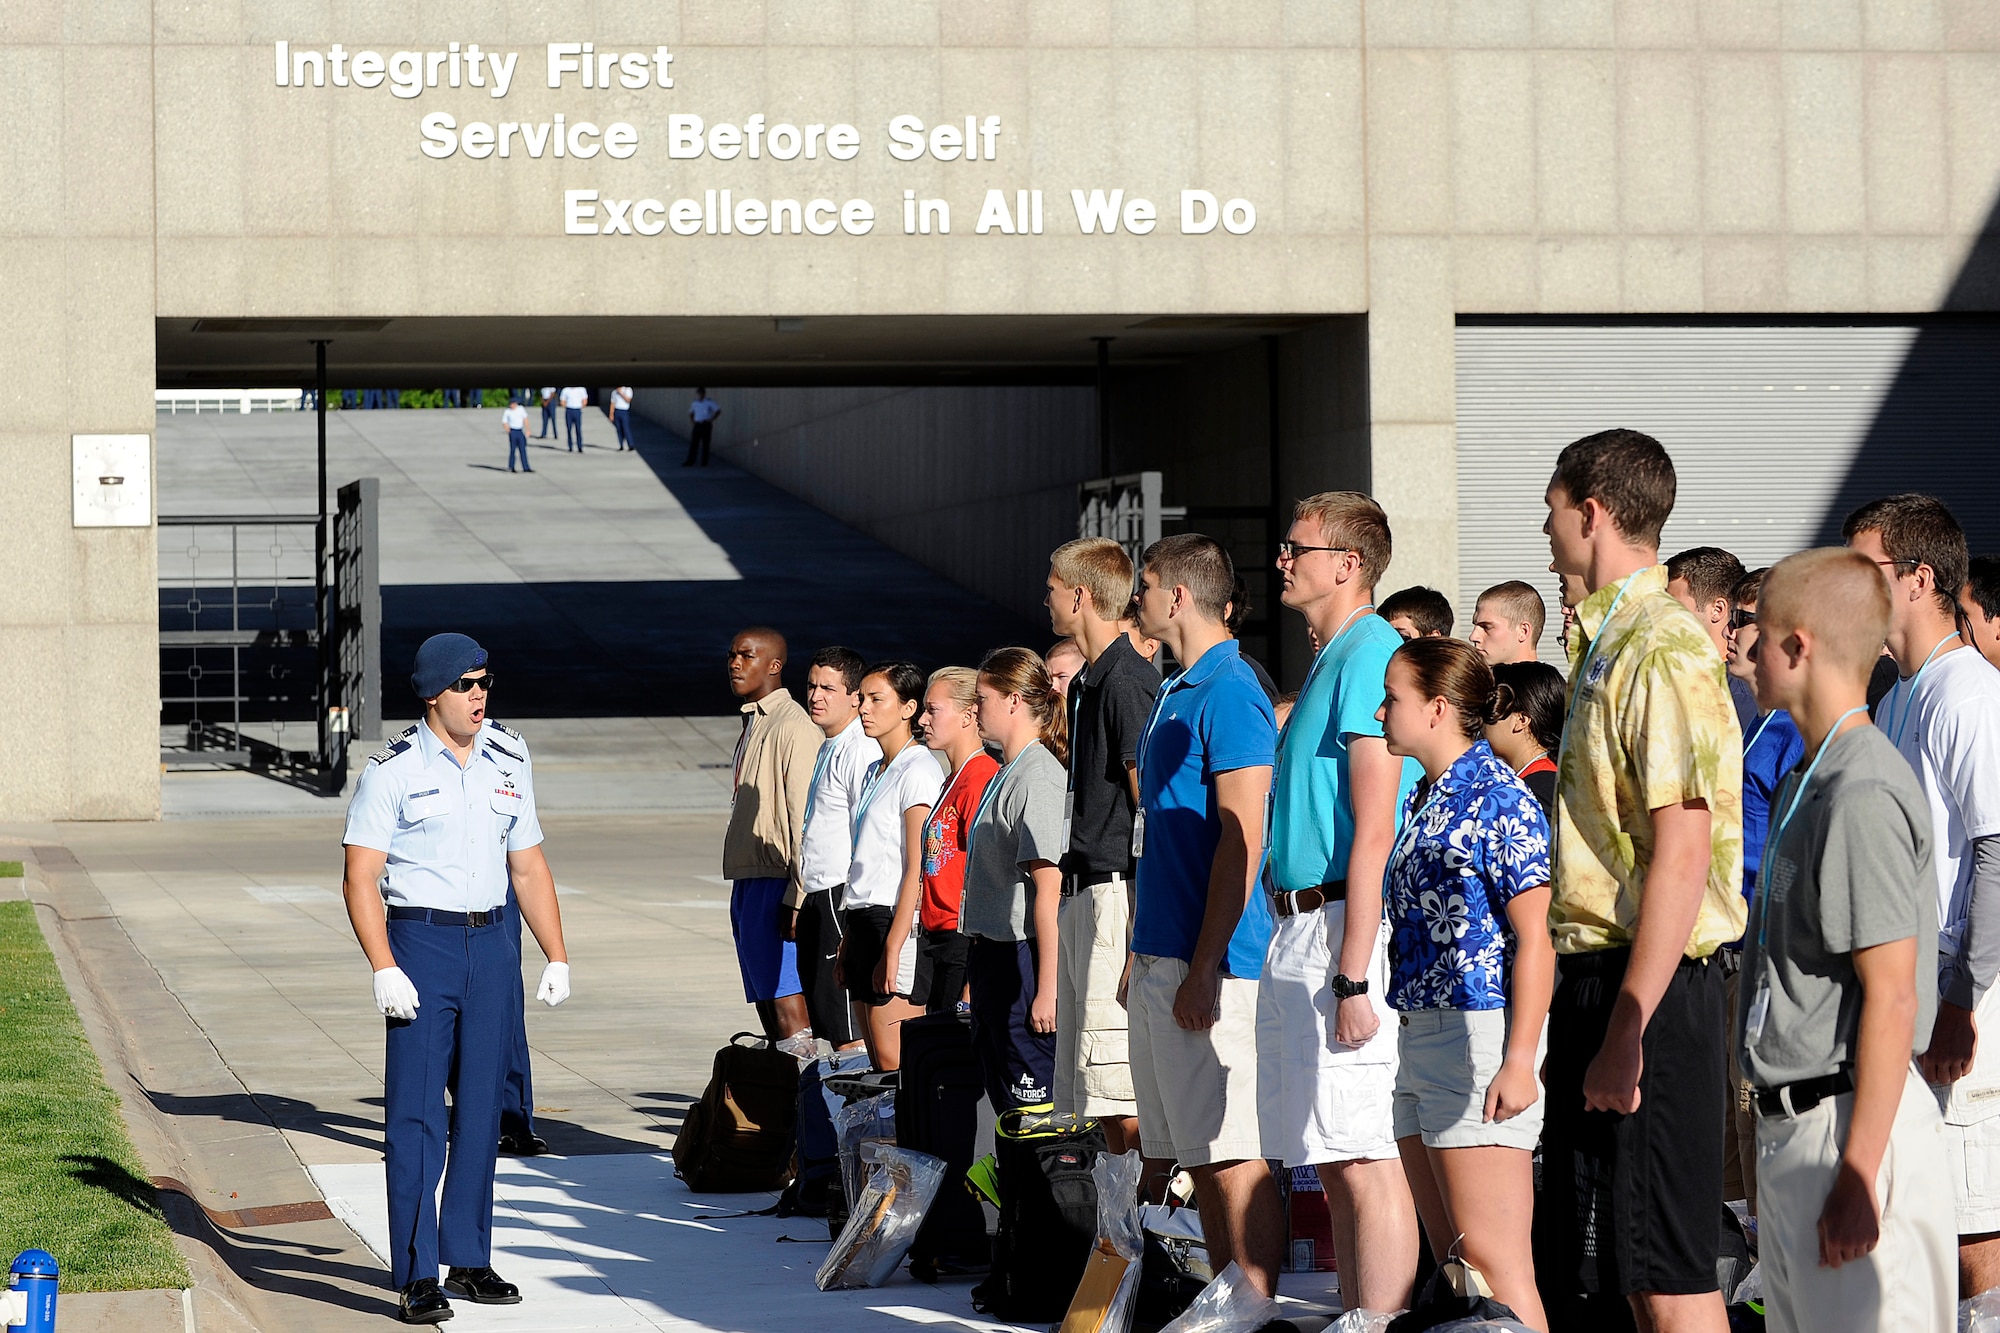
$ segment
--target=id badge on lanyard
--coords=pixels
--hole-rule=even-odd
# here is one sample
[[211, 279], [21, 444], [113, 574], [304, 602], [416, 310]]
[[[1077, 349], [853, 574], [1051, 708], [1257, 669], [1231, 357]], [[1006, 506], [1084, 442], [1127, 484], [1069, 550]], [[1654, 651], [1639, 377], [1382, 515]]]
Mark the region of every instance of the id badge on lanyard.
[[1145, 810], [1141, 806], [1134, 814], [1131, 845], [1131, 855], [1136, 860], [1144, 856], [1146, 818]]

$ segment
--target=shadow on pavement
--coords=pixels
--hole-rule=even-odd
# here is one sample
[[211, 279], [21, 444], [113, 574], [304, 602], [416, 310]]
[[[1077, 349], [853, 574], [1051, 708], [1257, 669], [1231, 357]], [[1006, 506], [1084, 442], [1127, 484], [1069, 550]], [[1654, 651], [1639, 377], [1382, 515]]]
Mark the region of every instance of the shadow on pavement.
[[[161, 1193], [159, 1202], [171, 1228], [179, 1235], [209, 1247], [240, 1281], [259, 1291], [303, 1298], [330, 1306], [390, 1320], [397, 1318], [397, 1304], [386, 1291], [387, 1275], [369, 1253], [350, 1240], [339, 1244], [257, 1235], [216, 1227], [194, 1201], [175, 1193]], [[347, 1238], [350, 1234], [342, 1223], [329, 1221], [289, 1230], [312, 1235]], [[341, 1256], [358, 1255], [364, 1262], [351, 1262]]]

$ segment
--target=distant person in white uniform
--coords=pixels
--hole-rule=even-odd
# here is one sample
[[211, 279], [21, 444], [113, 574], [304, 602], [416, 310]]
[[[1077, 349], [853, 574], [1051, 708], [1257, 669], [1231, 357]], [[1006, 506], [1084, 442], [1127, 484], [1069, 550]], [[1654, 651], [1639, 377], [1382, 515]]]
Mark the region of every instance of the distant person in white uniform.
[[582, 387], [573, 386], [562, 388], [559, 398], [564, 409], [566, 451], [582, 452], [584, 448], [582, 434], [583, 408], [588, 405], [589, 397], [588, 389]]
[[553, 386], [540, 388], [541, 420], [541, 428], [537, 438], [546, 438], [556, 432], [556, 416], [555, 418], [557, 388]]
[[520, 471], [533, 472], [528, 462], [525, 431], [527, 412], [519, 397], [514, 397], [502, 414], [508, 443], [508, 472], [516, 472], [515, 459], [518, 453], [520, 464]]
[[688, 413], [691, 423], [689, 452], [682, 466], [694, 466], [698, 453], [701, 466], [709, 466], [711, 440], [713, 424], [723, 412], [718, 403], [707, 397], [705, 388], [698, 387]]
[[610, 413], [619, 452], [634, 450], [630, 429], [630, 411], [635, 390], [628, 385], [612, 389], [610, 405]]

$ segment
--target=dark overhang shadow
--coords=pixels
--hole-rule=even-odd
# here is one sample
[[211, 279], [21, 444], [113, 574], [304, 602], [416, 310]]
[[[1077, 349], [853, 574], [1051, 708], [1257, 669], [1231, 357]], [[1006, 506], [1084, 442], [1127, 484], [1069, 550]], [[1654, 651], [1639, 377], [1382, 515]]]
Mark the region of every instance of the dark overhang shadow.
[[988, 649], [1012, 643], [1043, 644], [1050, 634], [759, 479], [723, 465], [682, 470], [685, 443], [654, 423], [634, 420], [634, 436], [641, 458], [708, 537], [722, 547], [741, 579], [385, 586], [382, 590], [385, 699], [402, 697], [402, 670], [424, 637], [446, 627], [470, 634], [488, 648], [506, 681], [496, 690], [493, 712], [499, 718], [728, 714], [736, 708], [723, 675], [729, 637], [744, 626], [767, 623], [786, 635], [792, 651], [785, 683], [800, 697], [806, 660], [817, 647], [844, 643], [871, 660], [905, 657], [926, 670], [949, 663], [976, 664]]
[[1913, 319], [1919, 331], [1875, 417], [1843, 483], [1823, 515], [1816, 541], [1838, 545], [1844, 516], [1870, 499], [1901, 492], [1924, 491], [1944, 499], [1964, 527], [1973, 554], [2000, 552], [2000, 204], [1997, 200], [1944, 300], [1942, 312]]

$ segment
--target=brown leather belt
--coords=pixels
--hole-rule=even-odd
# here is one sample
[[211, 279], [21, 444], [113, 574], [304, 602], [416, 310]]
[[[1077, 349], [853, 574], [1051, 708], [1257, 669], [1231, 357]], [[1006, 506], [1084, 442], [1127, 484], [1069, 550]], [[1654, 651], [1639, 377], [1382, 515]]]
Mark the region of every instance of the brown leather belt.
[[1344, 902], [1347, 892], [1346, 882], [1341, 880], [1302, 890], [1276, 892], [1272, 894], [1274, 913], [1282, 919], [1315, 911], [1332, 902]]

